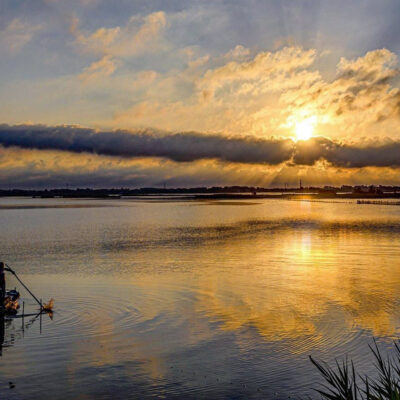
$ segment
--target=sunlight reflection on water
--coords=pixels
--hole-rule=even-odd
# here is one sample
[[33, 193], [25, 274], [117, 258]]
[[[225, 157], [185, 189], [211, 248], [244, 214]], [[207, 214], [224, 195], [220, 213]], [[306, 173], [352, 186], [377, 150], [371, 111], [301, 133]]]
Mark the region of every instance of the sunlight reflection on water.
[[1, 227], [2, 258], [16, 269], [40, 296], [56, 299], [54, 320], [42, 318], [42, 335], [36, 322], [21, 331], [21, 321], [7, 322], [0, 366], [0, 396], [9, 394], [8, 381], [16, 382], [12, 393], [19, 398], [37, 398], [46, 393], [49, 398], [110, 398], [114, 396], [131, 398], [176, 397], [280, 398], [308, 393], [317, 375], [307, 358], [309, 354], [329, 360], [349, 353], [362, 370], [370, 371], [368, 346], [374, 334], [388, 349], [400, 331], [400, 253], [398, 237], [400, 232], [400, 207], [368, 205], [293, 202], [276, 200], [259, 200], [238, 206], [229, 201], [222, 207], [212, 202], [151, 202], [91, 200], [88, 208], [85, 200], [1, 199], [0, 219]]

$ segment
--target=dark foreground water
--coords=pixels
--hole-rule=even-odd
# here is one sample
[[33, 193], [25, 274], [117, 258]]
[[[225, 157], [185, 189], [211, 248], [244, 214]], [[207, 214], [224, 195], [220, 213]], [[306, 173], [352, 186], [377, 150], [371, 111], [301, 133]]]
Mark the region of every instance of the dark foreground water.
[[[47, 315], [4, 322], [4, 340], [0, 362], [0, 399], [78, 399], [183, 398], [280, 399], [308, 394], [320, 379], [308, 359], [310, 354], [330, 362], [348, 354], [363, 373], [371, 371], [369, 345], [375, 335], [382, 349], [389, 350], [400, 332], [400, 207], [338, 203], [314, 203], [278, 200], [256, 200], [252, 202], [174, 202], [115, 200], [78, 200], [0, 199], [0, 258], [15, 268], [39, 297], [56, 299], [53, 321]], [[22, 292], [27, 312], [37, 309], [26, 293]], [[9, 288], [17, 284], [9, 276]]]

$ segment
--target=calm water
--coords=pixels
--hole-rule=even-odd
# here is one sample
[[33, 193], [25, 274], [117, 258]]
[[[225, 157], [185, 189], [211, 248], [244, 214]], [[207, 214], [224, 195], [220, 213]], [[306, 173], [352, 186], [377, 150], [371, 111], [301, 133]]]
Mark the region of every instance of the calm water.
[[[214, 398], [284, 398], [307, 394], [320, 378], [308, 360], [310, 354], [330, 362], [336, 357], [351, 356], [362, 372], [371, 371], [369, 345], [374, 335], [383, 349], [389, 350], [400, 331], [400, 207], [333, 203], [274, 200], [199, 202], [169, 202], [122, 200], [0, 199], [0, 258], [15, 268], [39, 297], [56, 299], [53, 321], [47, 316], [6, 321], [0, 368], [0, 399]], [[26, 312], [37, 309], [24, 291]], [[7, 286], [12, 287], [17, 284], [9, 277]], [[16, 388], [8, 387], [11, 380]]]

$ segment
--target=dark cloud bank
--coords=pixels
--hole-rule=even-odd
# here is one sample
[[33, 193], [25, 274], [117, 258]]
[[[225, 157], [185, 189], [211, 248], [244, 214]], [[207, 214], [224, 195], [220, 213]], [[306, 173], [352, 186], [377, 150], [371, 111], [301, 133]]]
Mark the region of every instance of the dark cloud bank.
[[77, 153], [87, 153], [128, 158], [141, 157], [160, 157], [179, 162], [189, 162], [202, 159], [214, 159], [234, 163], [265, 164], [276, 165], [286, 161], [299, 165], [312, 165], [319, 160], [325, 160], [334, 166], [348, 168], [356, 168], [372, 166], [381, 167], [400, 167], [400, 142], [392, 141], [373, 145], [369, 144], [364, 146], [360, 145], [338, 143], [322, 137], [314, 138], [308, 141], [296, 143], [289, 139], [274, 140], [251, 137], [228, 137], [220, 135], [206, 135], [192, 132], [169, 134], [152, 131], [112, 131], [96, 132], [95, 130], [70, 126], [61, 126], [51, 127], [40, 125], [21, 125], [11, 126], [4, 124], [0, 126], [0, 145], [7, 147], [14, 146], [27, 149], [54, 150], [67, 151]]
[[400, 142], [392, 141], [374, 144], [344, 144], [332, 141], [322, 137], [317, 137], [305, 142], [300, 142], [296, 143], [293, 156], [293, 163], [300, 165], [312, 165], [317, 161], [322, 159], [327, 161], [335, 167], [351, 168], [374, 167], [400, 167]]

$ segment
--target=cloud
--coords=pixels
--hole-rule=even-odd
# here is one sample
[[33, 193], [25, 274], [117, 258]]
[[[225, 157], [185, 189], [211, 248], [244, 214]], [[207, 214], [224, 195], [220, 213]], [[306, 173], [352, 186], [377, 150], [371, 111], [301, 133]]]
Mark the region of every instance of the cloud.
[[337, 167], [352, 168], [373, 167], [400, 167], [400, 142], [390, 140], [385, 143], [369, 143], [365, 145], [346, 144], [335, 142], [325, 138], [320, 137], [297, 143], [293, 159], [294, 164], [311, 165], [322, 159]]
[[[237, 61], [231, 61], [221, 67], [207, 71], [200, 84], [202, 90], [213, 94], [216, 89], [221, 88], [225, 85], [237, 82], [255, 82], [263, 84], [268, 80], [271, 86], [273, 79], [278, 79], [297, 70], [307, 68], [314, 62], [316, 55], [316, 51], [312, 49], [310, 50], [305, 50], [299, 47], [288, 47], [276, 52], [260, 52], [252, 60], [239, 62]], [[237, 50], [237, 46], [233, 51]]]
[[84, 53], [90, 55], [100, 56], [101, 58], [95, 61], [89, 66], [79, 75], [79, 79], [84, 82], [94, 81], [98, 81], [98, 78], [104, 78], [113, 74], [119, 64], [123, 64], [118, 60], [129, 58], [137, 55], [141, 53], [150, 52], [159, 48], [159, 42], [161, 34], [166, 25], [166, 18], [165, 13], [160, 11], [152, 13], [146, 16], [132, 16], [126, 25], [109, 28], [102, 27], [91, 33], [85, 32], [79, 28], [79, 20], [75, 17], [71, 18], [70, 31], [75, 38], [75, 46]]
[[[113, 120], [110, 125], [129, 128], [148, 126], [172, 130], [191, 130], [211, 132], [219, 131], [232, 135], [246, 132], [262, 136], [269, 134], [290, 136], [279, 127], [285, 119], [285, 110], [279, 102], [280, 95], [290, 90], [300, 92], [322, 78], [318, 72], [307, 69], [314, 62], [316, 55], [315, 50], [305, 50], [297, 47], [284, 49], [274, 52], [261, 52], [248, 60], [227, 61], [226, 57], [211, 58], [200, 57], [201, 61], [205, 59], [206, 63], [196, 70], [189, 67], [177, 74], [175, 70], [169, 73], [159, 75], [157, 82], [147, 87], [145, 95], [133, 97], [131, 107], [115, 111]], [[190, 56], [192, 49], [186, 49]]]
[[237, 138], [218, 135], [207, 135], [196, 133], [183, 133], [167, 134], [150, 130], [133, 132], [121, 131], [97, 132], [91, 129], [68, 126], [47, 127], [42, 125], [18, 125], [14, 126], [0, 125], [0, 144], [6, 147], [15, 146], [23, 148], [46, 150], [58, 150], [79, 153], [83, 152], [102, 155], [131, 158], [136, 157], [162, 157], [178, 162], [188, 162], [203, 159], [215, 159], [228, 162], [243, 163], [279, 164], [291, 157], [293, 141], [289, 140], [265, 140], [252, 137], [245, 137]]
[[212, 159], [227, 163], [277, 165], [285, 163], [289, 165], [312, 166], [323, 160], [333, 167], [340, 168], [388, 167], [400, 168], [400, 142], [391, 140], [378, 143], [374, 142], [347, 143], [337, 142], [322, 137], [318, 137], [296, 143], [289, 139], [262, 139], [252, 136], [233, 137], [222, 135], [207, 135], [195, 132], [181, 133], [167, 133], [153, 130], [131, 131], [106, 131], [98, 132], [92, 129], [70, 126], [18, 125], [0, 125], [0, 144], [5, 147], [17, 147], [29, 149], [65, 151], [73, 153], [85, 153], [130, 159], [135, 158], [162, 158], [177, 162], [191, 162], [207, 159]]
[[100, 78], [106, 77], [110, 75], [114, 72], [116, 68], [116, 64], [110, 56], [105, 56], [101, 59], [93, 63], [88, 67], [84, 69], [84, 70], [79, 76], [80, 79], [86, 83], [98, 80]]
[[356, 78], [357, 81], [368, 81], [376, 83], [378, 82], [382, 83], [388, 80], [388, 78], [393, 77], [399, 72], [394, 69], [397, 63], [397, 58], [395, 54], [386, 49], [378, 49], [366, 53], [365, 55], [354, 60], [348, 60], [345, 58], [341, 58], [337, 68], [339, 74], [338, 79], [347, 79]]
[[104, 56], [123, 57], [130, 57], [142, 52], [149, 52], [156, 48], [162, 32], [166, 25], [166, 17], [163, 11], [155, 12], [143, 17], [139, 16], [135, 16], [131, 17], [125, 26], [118, 26], [111, 28], [102, 27], [91, 33], [83, 31], [79, 28], [79, 20], [73, 17], [71, 21], [70, 32], [75, 36], [75, 45], [82, 51], [86, 53]]
[[247, 48], [241, 45], [236, 45], [233, 49], [229, 50], [224, 56], [225, 58], [230, 59], [242, 59], [248, 57], [250, 54], [250, 49]]
[[296, 124], [312, 116], [317, 121], [314, 134], [348, 140], [355, 135], [359, 137], [384, 136], [400, 137], [398, 121], [400, 114], [400, 91], [398, 87], [399, 71], [396, 54], [386, 49], [373, 50], [355, 59], [341, 58], [332, 74], [327, 79], [321, 66], [326, 62], [315, 49], [304, 49], [300, 47], [288, 47], [272, 52], [260, 52], [253, 56], [228, 61], [226, 57], [210, 57], [198, 70], [188, 69], [159, 74], [157, 81], [147, 87], [145, 92], [132, 97], [131, 105], [114, 111], [114, 117], [109, 126], [132, 128], [149, 126], [176, 131], [193, 130], [204, 132], [217, 131], [232, 135], [244, 132], [262, 137], [270, 135], [293, 137]]
[[176, 162], [160, 158], [131, 158], [109, 157], [86, 153], [77, 153], [62, 151], [25, 149], [16, 147], [5, 148], [0, 145], [0, 188], [40, 188], [63, 187], [67, 184], [71, 187], [141, 187], [145, 186], [160, 187], [165, 184], [169, 187], [182, 187], [228, 185], [249, 185], [267, 187], [283, 187], [285, 183], [296, 188], [300, 178], [304, 185], [340, 185], [344, 183], [353, 184], [398, 184], [399, 169], [370, 167], [362, 168], [333, 168], [326, 162], [318, 161], [313, 166], [285, 163], [276, 165], [231, 163], [214, 160], [201, 160], [190, 162]]
[[243, 183], [244, 184], [267, 185], [275, 167], [265, 165], [225, 163], [214, 160], [201, 160], [188, 163], [175, 162], [159, 158], [120, 158], [68, 152], [50, 151], [15, 148], [5, 148], [0, 145], [0, 188], [17, 187], [65, 187], [67, 182], [70, 186], [97, 187], [156, 186], [180, 187], [197, 185], [202, 186], [222, 185]]
[[12, 53], [16, 53], [20, 51], [23, 47], [31, 41], [35, 33], [41, 29], [42, 29], [42, 25], [35, 25], [25, 22], [18, 18], [15, 18], [6, 26], [4, 30], [0, 32], [0, 43], [1, 47], [5, 48], [8, 52]]
[[351, 130], [364, 128], [374, 123], [397, 117], [396, 108], [400, 100], [400, 92], [394, 81], [400, 74], [400, 70], [397, 66], [397, 55], [386, 49], [378, 49], [366, 53], [365, 55], [352, 60], [341, 58], [338, 64], [335, 78], [330, 82], [319, 79], [308, 87], [304, 87], [301, 91], [295, 89], [288, 91], [281, 96], [281, 103], [294, 112], [303, 108], [309, 108], [313, 113], [322, 115], [338, 125], [339, 129]]

